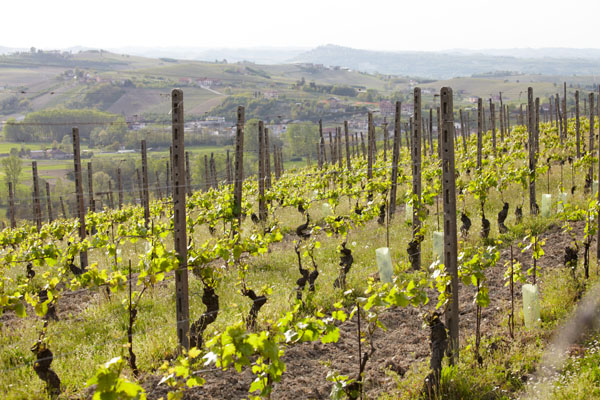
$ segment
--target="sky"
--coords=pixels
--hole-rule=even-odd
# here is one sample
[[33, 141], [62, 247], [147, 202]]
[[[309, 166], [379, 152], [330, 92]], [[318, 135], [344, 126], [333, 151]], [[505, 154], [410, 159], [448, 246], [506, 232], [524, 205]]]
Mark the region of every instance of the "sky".
[[133, 0], [20, 0], [1, 2], [0, 46], [27, 48], [55, 49], [76, 46], [108, 49], [131, 46], [154, 47], [238, 48], [245, 47], [313, 47], [326, 44], [335, 44], [354, 48], [392, 51], [409, 50], [435, 51], [459, 48], [468, 49], [565, 47], [578, 48], [599, 48], [597, 23], [594, 16], [600, 15], [600, 0], [572, 0], [567, 2], [531, 0], [425, 0], [421, 1], [385, 0], [303, 0], [299, 1], [279, 0], [181, 0], [177, 1]]

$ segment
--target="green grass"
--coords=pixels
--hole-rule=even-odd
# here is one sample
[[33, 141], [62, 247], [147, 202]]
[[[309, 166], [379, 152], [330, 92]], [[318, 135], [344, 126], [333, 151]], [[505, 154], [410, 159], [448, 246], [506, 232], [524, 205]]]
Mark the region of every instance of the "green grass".
[[[58, 356], [53, 364], [54, 369], [64, 382], [68, 395], [76, 396], [98, 365], [120, 354], [126, 331], [125, 311], [120, 303], [127, 297], [124, 292], [113, 294], [110, 300], [100, 293], [95, 299], [82, 300], [80, 312], [72, 311], [73, 317], [50, 325], [49, 335], [51, 348]], [[494, 393], [500, 389], [512, 393], [521, 388], [520, 376], [530, 371], [542, 348], [535, 340], [527, 339], [524, 345], [514, 344], [489, 355], [497, 366], [473, 371], [469, 351], [464, 351], [460, 363], [455, 370], [446, 370], [450, 379], [447, 390], [457, 398], [477, 398], [476, 393]], [[155, 369], [176, 347], [176, 336], [173, 329], [175, 314], [173, 282], [160, 285], [144, 297], [136, 325], [134, 343], [140, 368], [145, 371]], [[6, 393], [6, 398], [43, 397], [43, 385], [32, 371], [33, 354], [28, 349], [36, 339], [41, 325], [37, 318], [31, 317], [5, 327], [0, 338], [0, 367], [4, 372], [0, 378], [0, 389]], [[274, 290], [259, 315], [259, 325], [264, 328], [267, 321], [276, 318], [291, 307], [297, 275], [297, 261], [291, 238], [273, 247], [272, 251], [262, 257], [247, 259], [252, 271], [248, 279], [249, 287], [259, 290], [266, 285]], [[348, 278], [348, 286], [360, 292], [366, 289], [366, 276], [377, 271], [374, 254], [376, 248], [386, 246], [386, 228], [372, 221], [364, 227], [351, 232], [347, 239], [355, 260]], [[317, 282], [317, 290], [313, 299], [315, 307], [327, 309], [343, 294], [332, 287], [339, 270], [339, 257], [336, 250], [342, 238], [322, 234], [318, 237], [322, 245], [315, 258], [321, 273]], [[217, 291], [220, 297], [221, 311], [216, 322], [209, 327], [206, 337], [242, 319], [249, 311], [250, 301], [239, 293], [238, 276], [236, 269], [225, 270]], [[406, 245], [411, 234], [411, 227], [404, 222], [404, 214], [400, 211], [390, 228], [390, 247], [394, 264], [407, 263]], [[564, 280], [553, 280], [545, 275], [541, 278], [548, 286], [544, 288], [545, 298], [555, 300], [543, 302], [542, 311], [546, 323], [561, 318], [569, 311], [558, 312], [564, 305], [558, 295], [564, 288]], [[190, 278], [190, 301], [191, 319], [196, 320], [204, 310], [201, 300], [202, 284], [193, 274]], [[423, 364], [399, 383], [399, 392], [414, 393], [421, 383], [427, 368]], [[422, 247], [424, 266], [432, 262], [431, 232], [436, 229], [435, 204], [425, 224], [427, 235]], [[305, 220], [293, 208], [276, 212], [276, 216], [285, 231], [291, 231]], [[135, 265], [145, 246], [139, 242], [135, 244], [126, 244], [122, 249], [123, 260], [132, 259]], [[108, 256], [101, 251], [91, 251], [89, 261], [108, 266]], [[313, 203], [309, 210], [312, 219], [317, 222], [323, 218], [321, 203]], [[194, 233], [194, 242], [201, 243], [210, 236], [206, 227], [200, 227]], [[498, 194], [493, 194], [488, 201], [490, 210], [500, 208], [501, 201]], [[471, 239], [475, 242], [480, 222], [474, 218]], [[341, 212], [353, 206], [347, 199], [342, 199], [339, 206]], [[521, 189], [513, 188], [504, 195], [514, 199]], [[252, 231], [253, 225], [249, 218], [244, 222], [243, 231]], [[511, 375], [503, 375], [503, 366], [511, 364]], [[482, 345], [484, 349], [491, 348], [494, 338]], [[512, 213], [506, 223], [511, 227], [514, 223]], [[211, 148], [193, 148], [198, 152], [211, 150]], [[17, 387], [12, 382], [29, 382]], [[475, 201], [470, 201], [467, 208], [472, 209]], [[69, 300], [58, 301], [59, 308]], [[399, 188], [401, 193], [409, 187]], [[38, 275], [39, 285], [44, 283]]]
[[31, 142], [8, 142], [0, 141], [0, 153], [10, 153], [11, 148], [15, 148], [15, 149], [19, 150], [23, 147], [29, 150], [38, 150], [43, 149], [49, 147], [49, 143]]

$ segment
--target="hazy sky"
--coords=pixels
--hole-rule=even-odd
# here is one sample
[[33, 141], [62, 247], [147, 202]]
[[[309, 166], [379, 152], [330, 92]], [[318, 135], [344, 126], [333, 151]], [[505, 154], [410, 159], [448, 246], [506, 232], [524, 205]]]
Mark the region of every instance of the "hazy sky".
[[239, 47], [272, 46], [311, 47], [329, 43], [358, 48], [384, 50], [438, 50], [456, 48], [571, 47], [600, 47], [596, 20], [600, 12], [600, 0], [545, 1], [537, 0], [428, 0], [418, 1], [392, 0], [346, 1], [318, 0], [287, 1], [283, 0], [185, 0], [173, 1], [103, 0], [99, 1], [79, 0], [2, 1], [2, 20], [0, 24], [0, 46], [18, 47], [61, 48], [79, 45], [100, 48], [112, 48], [128, 46], [167, 47]]

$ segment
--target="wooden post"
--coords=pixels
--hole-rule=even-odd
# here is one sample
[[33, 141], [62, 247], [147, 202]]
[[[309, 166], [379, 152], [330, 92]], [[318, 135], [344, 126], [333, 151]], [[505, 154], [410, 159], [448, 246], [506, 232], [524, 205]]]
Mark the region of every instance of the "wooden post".
[[185, 154], [186, 175], [187, 196], [192, 196], [192, 190], [191, 171], [189, 157], [189, 152], [186, 151]]
[[483, 118], [482, 99], [478, 97], [478, 103], [477, 118], [478, 116], [477, 125], [477, 169], [481, 169], [482, 165], [482, 140], [483, 128], [482, 124], [483, 122]]
[[358, 145], [358, 133], [356, 132], [354, 132], [352, 136], [353, 137], [352, 148], [353, 157], [355, 157], [355, 158], [359, 156]]
[[45, 185], [46, 193], [47, 210], [48, 214], [48, 222], [52, 222], [53, 220], [53, 216], [51, 199], [50, 192], [50, 186], [48, 182], [47, 181]]
[[[322, 163], [321, 152], [320, 143], [318, 143], [316, 144], [317, 150], [317, 159], [319, 167], [320, 168], [322, 168], [323, 162]], [[274, 155], [274, 170], [275, 168], [276, 161], [275, 157], [275, 153]]]
[[32, 164], [33, 186], [33, 207], [35, 222], [36, 220], [37, 231], [40, 232], [42, 224], [42, 217], [40, 201], [39, 180], [37, 168], [37, 162], [33, 160]]
[[121, 170], [119, 166], [117, 169], [117, 175], [118, 193], [119, 209], [122, 209], [123, 203], [123, 186], [122, 181]]
[[349, 171], [352, 169], [351, 166], [351, 155], [350, 148], [349, 133], [348, 122], [344, 120], [344, 124], [345, 144], [346, 164], [346, 166]]
[[63, 218], [65, 218], [66, 220], [67, 216], [65, 208], [64, 201], [62, 196], [60, 196], [61, 212], [62, 210]]
[[505, 106], [503, 102], [502, 96], [502, 92], [500, 90], [499, 95], [500, 117], [500, 129], [501, 141], [503, 144], [504, 138], [504, 136], [508, 134], [508, 126], [505, 122], [505, 110], [506, 112]]
[[505, 125], [506, 135], [508, 136], [510, 129], [511, 124], [510, 123], [510, 117], [509, 106], [507, 105], [505, 105], [505, 113], [504, 113], [506, 120]]
[[[441, 148], [439, 145], [439, 143], [441, 135], [441, 113], [439, 105], [436, 109], [437, 124], [436, 126], [437, 130], [438, 152], [437, 150], [438, 155], [438, 159], [442, 160], [441, 159]], [[433, 146], [432, 148], [432, 153], [433, 151]]]
[[368, 111], [368, 131], [367, 140], [368, 144], [367, 159], [367, 176], [369, 183], [372, 179], [373, 175], [372, 176], [373, 156], [373, 138], [374, 134], [373, 117], [372, 113]]
[[183, 91], [179, 89], [174, 89], [171, 94], [172, 104], [172, 141], [173, 157], [172, 161], [173, 195], [174, 249], [180, 262], [175, 272], [176, 302], [176, 318], [178, 341], [180, 348], [189, 349], [189, 307], [187, 255], [186, 210], [185, 173], [184, 124]]
[[535, 185], [536, 156], [535, 155], [536, 151], [535, 140], [535, 122], [533, 90], [530, 86], [528, 89], [528, 123], [529, 139], [528, 143], [529, 155], [529, 189], [530, 211], [530, 215], [536, 215], [538, 210], [537, 209]]
[[563, 128], [562, 117], [563, 117], [560, 109], [561, 105], [559, 94], [556, 94], [555, 101], [558, 129], [561, 143], [562, 145], [563, 139]]
[[264, 128], [263, 121], [258, 121], [258, 138], [259, 150], [258, 165], [259, 163], [258, 172], [259, 202], [259, 219], [262, 221], [266, 220], [267, 216], [265, 197], [265, 151]]
[[[593, 92], [589, 94], [589, 145], [588, 154], [593, 155], [594, 153], [594, 127], [595, 123], [594, 106], [594, 94]], [[590, 181], [593, 183], [594, 178], [593, 167], [592, 163], [590, 163], [589, 172]], [[599, 101], [600, 103], [600, 98]]]
[[[325, 146], [322, 128], [322, 120], [319, 120], [319, 148], [318, 152], [319, 156], [319, 169], [323, 169], [322, 168], [325, 162]], [[275, 155], [274, 153], [274, 157], [276, 157]]]
[[235, 167], [234, 190], [234, 199], [233, 212], [238, 221], [238, 226], [241, 227], [242, 207], [243, 168], [243, 151], [245, 111], [244, 107], [238, 105], [237, 114], [236, 136], [235, 149]]
[[578, 159], [579, 159], [581, 155], [580, 150], [580, 119], [579, 98], [579, 90], [575, 91], [575, 107], [576, 129], [576, 155]]
[[390, 196], [389, 213], [390, 219], [394, 215], [396, 206], [397, 186], [397, 181], [399, 156], [401, 137], [401, 102], [396, 100], [395, 108], [394, 131], [394, 136], [392, 156], [391, 183]]
[[550, 125], [551, 127], [554, 126], [554, 119], [553, 100], [553, 96], [550, 96], [549, 99], [549, 105], [550, 121]]
[[113, 194], [112, 181], [110, 180], [108, 181], [109, 189], [108, 195], [109, 199], [109, 205], [111, 209], [114, 209], [114, 201]]
[[[596, 201], [600, 200], [600, 144], [598, 147], [598, 155], [599, 159], [598, 164], [598, 172], [599, 181], [597, 189], [597, 194]], [[597, 260], [599, 260], [600, 260], [600, 222], [596, 225], [597, 231]], [[600, 96], [599, 94], [598, 102], [600, 105]], [[593, 184], [593, 178], [592, 180], [592, 186]], [[598, 261], [597, 262], [598, 265]]]
[[535, 152], [536, 162], [540, 150], [539, 141], [539, 136], [540, 108], [540, 101], [539, 97], [536, 97], [535, 102], [535, 125], [534, 123], [535, 131]]
[[[429, 145], [430, 149], [429, 153], [431, 157], [432, 156], [434, 147], [433, 142], [433, 110], [431, 107], [429, 110]], [[438, 124], [438, 128], [439, 130], [439, 126]]]
[[210, 162], [211, 182], [211, 183], [214, 188], [218, 188], [218, 179], [216, 169], [216, 163], [214, 158], [214, 154], [215, 153], [211, 152]]
[[387, 127], [388, 124], [387, 123], [386, 117], [384, 117], [384, 121], [382, 126], [383, 130], [384, 144], [384, 161], [387, 161], [387, 153], [389, 145], [389, 135]]
[[230, 185], [232, 184], [232, 175], [230, 157], [230, 152], [231, 151], [227, 150], [226, 155], [226, 164], [227, 180], [227, 184]]
[[486, 134], [487, 132], [486, 122], [485, 111], [485, 107], [483, 101], [482, 102], [482, 130], [483, 134]]
[[16, 214], [15, 210], [14, 197], [13, 186], [12, 182], [8, 182], [9, 202], [10, 219], [11, 227], [12, 229], [16, 228]]
[[329, 137], [329, 145], [330, 153], [329, 162], [330, 164], [334, 164], [335, 162], [335, 153], [332, 135], [332, 133], [330, 129], [328, 133]]
[[274, 162], [274, 167], [275, 179], [278, 180], [280, 176], [280, 172], [279, 159], [277, 148], [274, 144], [273, 146]]
[[336, 129], [336, 133], [337, 153], [338, 166], [341, 171], [343, 163], [342, 149], [341, 142], [342, 144], [341, 137], [341, 127], [337, 127]]
[[360, 134], [361, 142], [361, 147], [363, 159], [366, 159], [367, 155], [367, 151], [364, 138], [363, 132], [361, 130]]
[[269, 136], [269, 132], [268, 128], [265, 128], [264, 133], [264, 139], [265, 161], [265, 189], [267, 190], [271, 189], [271, 172], [270, 159]]
[[466, 155], [468, 151], [467, 144], [466, 130], [464, 118], [463, 111], [462, 109], [459, 109], [460, 122], [461, 126], [461, 131], [463, 143], [463, 148], [465, 155]]
[[441, 144], [442, 148], [442, 181], [444, 224], [444, 264], [451, 277], [450, 287], [451, 291], [451, 299], [447, 313], [446, 323], [449, 333], [450, 364], [454, 364], [458, 361], [459, 353], [459, 290], [457, 253], [457, 221], [455, 173], [455, 162], [453, 140], [454, 133], [453, 100], [452, 88], [441, 88], [441, 101], [443, 128]]
[[492, 140], [492, 144], [494, 155], [496, 152], [496, 124], [495, 105], [490, 98], [490, 112], [491, 124]]
[[205, 185], [205, 191], [207, 191], [209, 190], [211, 186], [210, 175], [210, 169], [208, 161], [208, 157], [205, 153], [204, 158], [204, 165]]
[[88, 180], [88, 188], [89, 208], [91, 212], [96, 212], [95, 205], [93, 189], [93, 175], [92, 162], [88, 162], [87, 164]]
[[523, 111], [523, 104], [520, 104], [519, 124], [521, 125], [525, 125]]
[[142, 208], [144, 203], [143, 186], [140, 171], [140, 170], [136, 168], [137, 184], [138, 188], [139, 204]]
[[168, 179], [170, 190], [171, 188], [171, 193], [173, 193], [173, 148], [171, 145], [169, 148], [169, 164], [170, 168], [168, 168], [168, 175], [169, 181]]
[[148, 176], [147, 154], [147, 150], [146, 141], [142, 139], [141, 143], [142, 167], [142, 181], [143, 193], [142, 200], [143, 198], [144, 215], [145, 227], [148, 228], [149, 226], [150, 211], [149, 206]]
[[428, 139], [431, 133], [431, 132], [428, 128], [428, 124], [429, 124], [425, 118], [422, 118], [422, 122], [423, 132], [424, 136], [422, 141], [423, 147], [422, 151], [424, 155], [427, 155]]
[[284, 172], [284, 164], [283, 151], [281, 145], [279, 148], [279, 175], [278, 179]]
[[414, 91], [414, 103], [412, 139], [412, 156], [413, 188], [412, 186], [413, 206], [412, 237], [413, 243], [416, 243], [414, 256], [412, 259], [412, 268], [416, 270], [420, 269], [421, 261], [421, 242], [419, 238], [421, 227], [420, 213], [421, 201], [421, 139], [422, 135], [421, 116], [421, 89], [415, 86]]
[[[79, 130], [75, 126], [72, 130], [74, 162], [74, 170], [76, 190], [77, 206], [79, 222], [79, 236], [81, 241], [85, 240], [86, 234], [85, 214], [86, 212], [84, 202], [82, 172], [81, 168]], [[87, 269], [88, 262], [87, 251], [80, 251], [80, 265], [83, 270]]]
[[568, 125], [567, 104], [567, 87], [566, 82], [563, 82], [563, 90], [564, 88], [563, 95], [563, 99], [562, 103], [563, 111], [563, 123], [564, 125], [563, 132], [565, 140], [567, 138], [568, 130]]
[[165, 168], [166, 172], [165, 179], [166, 189], [166, 193], [167, 197], [170, 197], [171, 193], [171, 177], [170, 179], [171, 173], [171, 169], [170, 165], [171, 165], [169, 161], [166, 161]]
[[405, 136], [407, 136], [407, 146], [412, 155], [412, 144], [413, 124], [413, 116], [409, 117], [408, 128], [408, 132], [411, 132]]

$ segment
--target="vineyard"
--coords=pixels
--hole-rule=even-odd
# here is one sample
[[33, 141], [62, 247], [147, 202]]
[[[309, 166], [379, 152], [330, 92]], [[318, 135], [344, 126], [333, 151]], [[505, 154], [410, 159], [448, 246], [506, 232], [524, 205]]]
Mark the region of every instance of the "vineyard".
[[[462, 121], [463, 112], [453, 108], [451, 88], [441, 89], [435, 137], [431, 111], [428, 128], [424, 123], [420, 89], [415, 87], [413, 113], [408, 121], [402, 121], [399, 101], [390, 132], [377, 139], [373, 114], [369, 112], [367, 135], [349, 132], [347, 123], [326, 138], [320, 125], [317, 165], [284, 171], [282, 150], [269, 145], [268, 128], [260, 121], [256, 132], [244, 131], [244, 108], [238, 107], [235, 155], [227, 163], [227, 179], [195, 192], [189, 184], [189, 161], [186, 167], [183, 131], [183, 91], [172, 91], [173, 138], [170, 194], [150, 199], [145, 145], [142, 141], [141, 205], [112, 201], [101, 209], [86, 210], [77, 127], [73, 128], [74, 172], [79, 216], [42, 223], [38, 190], [34, 172], [34, 223], [16, 220], [0, 233], [0, 385], [4, 398], [184, 399], [267, 398], [287, 399], [430, 398], [516, 398], [529, 388], [552, 330], [564, 321], [598, 276], [597, 254], [593, 254], [598, 228], [598, 131], [593, 92], [581, 111], [577, 91], [575, 108], [569, 112], [565, 98], [544, 114], [530, 87], [527, 107], [512, 125], [502, 106], [478, 104], [477, 126], [473, 133]], [[257, 176], [244, 174], [244, 135], [256, 135], [259, 144]]]

